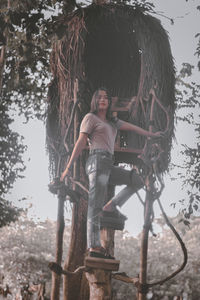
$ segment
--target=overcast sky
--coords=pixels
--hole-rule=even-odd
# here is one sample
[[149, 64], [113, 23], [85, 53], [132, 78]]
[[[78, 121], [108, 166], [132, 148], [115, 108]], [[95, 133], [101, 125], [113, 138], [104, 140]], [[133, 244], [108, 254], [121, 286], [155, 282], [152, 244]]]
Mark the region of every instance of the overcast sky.
[[[28, 150], [24, 157], [27, 162], [27, 168], [24, 174], [26, 178], [17, 181], [9, 196], [9, 199], [16, 202], [16, 200], [26, 196], [28, 200], [23, 202], [23, 206], [28, 206], [31, 202], [33, 205], [30, 214], [36, 218], [44, 218], [56, 219], [57, 213], [57, 198], [49, 193], [47, 188], [49, 175], [48, 172], [48, 158], [45, 151], [45, 128], [41, 122], [37, 121], [32, 121], [27, 125], [23, 124], [23, 118], [17, 118], [14, 126], [14, 130], [25, 136], [25, 142], [28, 146]], [[174, 19], [174, 25], [171, 25], [170, 21], [163, 17], [157, 16], [161, 21], [164, 27], [169, 33], [172, 52], [175, 62], [176, 68], [180, 69], [182, 62], [188, 62], [192, 64], [196, 64], [196, 60], [194, 54], [198, 40], [194, 38], [200, 27], [200, 13], [196, 8], [200, 1], [168, 0], [156, 0], [154, 3], [157, 11], [169, 17]], [[137, 234], [142, 230], [143, 218], [143, 209], [137, 198], [131, 198], [123, 208], [123, 213], [127, 214], [128, 220], [126, 223], [126, 229], [132, 234]], [[170, 203], [185, 197], [185, 193], [181, 191], [180, 182], [172, 182], [166, 177], [166, 186], [161, 199], [166, 210], [169, 215], [175, 215], [178, 211], [171, 208]], [[194, 132], [181, 124], [177, 128], [176, 136], [178, 140], [178, 145], [174, 144], [174, 148], [172, 152], [172, 157], [174, 161], [180, 160], [180, 145], [184, 143], [191, 145], [195, 142]], [[65, 217], [70, 217], [71, 213], [69, 209]], [[199, 80], [196, 74], [195, 81]], [[156, 208], [157, 216], [160, 214]]]

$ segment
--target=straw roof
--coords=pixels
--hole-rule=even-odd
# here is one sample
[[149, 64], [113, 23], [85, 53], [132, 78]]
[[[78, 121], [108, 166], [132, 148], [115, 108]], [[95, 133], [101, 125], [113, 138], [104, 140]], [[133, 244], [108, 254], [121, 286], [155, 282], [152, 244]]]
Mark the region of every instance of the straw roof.
[[[132, 102], [127, 120], [148, 130], [153, 123], [153, 131], [166, 131], [166, 137], [161, 143], [162, 153], [157, 163], [159, 171], [162, 173], [167, 170], [170, 159], [170, 152], [174, 128], [175, 95], [174, 97], [175, 73], [168, 36], [159, 20], [132, 6], [111, 4], [99, 5], [93, 4], [83, 9], [78, 9], [70, 16], [60, 19], [59, 26], [65, 29], [63, 37], [54, 44], [51, 59], [51, 65], [54, 78], [49, 89], [49, 102], [47, 124], [47, 130], [48, 142], [55, 161], [55, 147], [58, 152], [64, 155], [63, 141], [70, 118], [73, 105], [74, 91], [74, 84], [77, 79], [79, 83], [78, 97], [80, 101], [78, 108], [79, 122], [89, 110], [92, 93], [100, 86], [105, 86], [109, 89], [112, 96], [118, 97], [119, 101], [136, 98]], [[145, 144], [145, 139], [128, 133], [129, 146], [135, 148], [143, 148]], [[72, 143], [72, 131], [68, 136], [68, 144]], [[153, 112], [153, 121], [152, 119], [152, 101], [154, 101]]]

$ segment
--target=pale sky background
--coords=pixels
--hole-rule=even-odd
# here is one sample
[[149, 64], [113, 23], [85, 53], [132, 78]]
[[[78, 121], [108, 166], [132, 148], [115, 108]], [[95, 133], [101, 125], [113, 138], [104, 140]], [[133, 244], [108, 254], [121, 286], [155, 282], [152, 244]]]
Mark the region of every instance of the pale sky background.
[[[16, 119], [13, 129], [25, 137], [24, 143], [28, 145], [28, 149], [24, 157], [27, 167], [26, 171], [24, 172], [25, 178], [17, 181], [9, 195], [9, 199], [17, 204], [17, 199], [26, 197], [28, 201], [23, 201], [21, 205], [28, 207], [31, 203], [33, 204], [29, 214], [35, 218], [38, 218], [43, 220], [47, 218], [56, 220], [57, 216], [57, 197], [52, 195], [48, 190], [49, 177], [48, 168], [48, 157], [45, 151], [45, 127], [40, 121], [30, 121], [28, 125], [23, 123], [24, 121], [22, 117]], [[154, 2], [157, 12], [162, 12], [162, 14], [174, 19], [174, 24], [173, 26], [167, 18], [154, 15], [161, 20], [163, 26], [169, 33], [171, 46], [176, 68], [179, 70], [183, 62], [187, 62], [196, 65], [197, 59], [193, 56], [197, 45], [197, 40], [194, 36], [199, 31], [200, 25], [200, 12], [195, 8], [199, 5], [199, 1], [195, 0], [183, 1], [185, 0], [155, 0]], [[143, 209], [138, 199], [132, 196], [122, 209], [122, 212], [128, 216], [125, 228], [133, 235], [135, 235], [141, 232], [143, 223]], [[166, 211], [169, 216], [175, 216], [180, 208], [173, 209], [169, 204], [185, 197], [187, 197], [185, 192], [181, 191], [181, 181], [170, 181], [169, 176], [165, 178], [166, 187], [161, 197], [161, 200]], [[182, 124], [178, 124], [176, 132], [176, 136], [178, 144], [174, 144], [174, 148], [172, 151], [172, 162], [181, 162], [180, 147], [181, 144], [193, 145], [195, 141], [195, 135], [193, 130]], [[66, 218], [70, 218], [71, 214], [69, 202], [67, 205], [68, 209], [65, 214]], [[197, 71], [193, 81], [199, 81], [199, 74]], [[156, 217], [161, 213], [155, 206]], [[172, 171], [171, 173], [172, 177], [174, 175]]]

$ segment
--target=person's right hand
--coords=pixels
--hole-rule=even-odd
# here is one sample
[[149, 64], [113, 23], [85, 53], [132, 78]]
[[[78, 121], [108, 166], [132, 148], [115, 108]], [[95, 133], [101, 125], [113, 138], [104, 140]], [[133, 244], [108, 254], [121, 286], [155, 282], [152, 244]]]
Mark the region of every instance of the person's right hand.
[[65, 180], [64, 179], [68, 174], [69, 176], [69, 168], [67, 167], [61, 175], [60, 180], [61, 182]]

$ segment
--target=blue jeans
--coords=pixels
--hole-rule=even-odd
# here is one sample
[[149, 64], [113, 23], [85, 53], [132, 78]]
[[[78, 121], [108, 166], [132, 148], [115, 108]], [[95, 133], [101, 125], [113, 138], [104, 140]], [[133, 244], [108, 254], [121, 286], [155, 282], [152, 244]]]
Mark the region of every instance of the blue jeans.
[[113, 165], [113, 157], [108, 151], [98, 149], [91, 152], [86, 163], [86, 172], [88, 176], [89, 180], [89, 193], [88, 204], [87, 227], [87, 234], [88, 248], [95, 248], [101, 246], [100, 239], [100, 212], [101, 212], [106, 200], [108, 184], [115, 185], [125, 185], [127, 186], [111, 199], [115, 205], [120, 207], [127, 201], [129, 197], [144, 185], [142, 180], [139, 175], [132, 170], [127, 170]]

